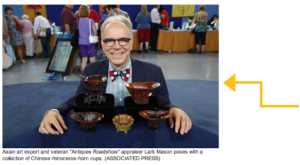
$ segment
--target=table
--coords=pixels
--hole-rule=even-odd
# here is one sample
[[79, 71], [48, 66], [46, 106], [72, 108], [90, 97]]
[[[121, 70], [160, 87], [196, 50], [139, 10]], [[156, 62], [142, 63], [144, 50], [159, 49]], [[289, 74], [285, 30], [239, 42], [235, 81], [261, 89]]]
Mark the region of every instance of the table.
[[51, 35], [50, 42], [50, 44], [49, 42], [51, 52], [54, 50], [52, 49], [54, 45], [56, 40], [57, 34], [53, 34], [55, 35]]
[[[157, 44], [157, 48], [158, 50], [167, 51], [172, 50], [170, 51], [177, 52], [185, 52], [191, 49], [195, 49], [195, 38], [194, 34], [189, 31], [183, 31], [179, 30], [174, 31], [160, 30], [159, 33]], [[206, 40], [205, 51], [218, 51], [219, 49], [219, 31], [217, 30], [208, 30], [206, 34]], [[200, 48], [201, 50], [201, 45]]]
[[[96, 133], [90, 134], [85, 133], [84, 129], [77, 125], [70, 117], [73, 112], [72, 110], [63, 116], [68, 129], [63, 135], [43, 135], [38, 132], [39, 125], [7, 141], [3, 142], [3, 148], [219, 148], [219, 139], [218, 135], [212, 133], [195, 125], [193, 125], [191, 130], [185, 135], [176, 134], [174, 130], [170, 129], [167, 120], [161, 122], [157, 132], [153, 130], [148, 130], [148, 125], [147, 121], [135, 121], [131, 128], [126, 134], [123, 132], [116, 132], [115, 126], [111, 123], [99, 123], [96, 127]], [[124, 107], [116, 107], [115, 111], [117, 115], [124, 112]]]
[[139, 46], [140, 46], [138, 38], [137, 30], [133, 30], [133, 39], [134, 43], [133, 41], [132, 51], [135, 51], [139, 50]]

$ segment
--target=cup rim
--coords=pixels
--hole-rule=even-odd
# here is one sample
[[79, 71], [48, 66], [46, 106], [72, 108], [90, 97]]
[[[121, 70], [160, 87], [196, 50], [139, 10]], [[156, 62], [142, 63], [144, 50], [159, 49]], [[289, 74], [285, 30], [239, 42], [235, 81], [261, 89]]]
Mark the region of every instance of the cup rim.
[[[160, 83], [158, 82], [131, 82], [133, 83], [129, 83], [125, 84], [125, 87], [129, 89], [138, 90], [152, 90], [157, 88], [160, 87]], [[130, 86], [130, 84], [142, 84], [143, 83], [154, 83], [151, 85], [156, 85], [154, 87], [148, 88], [135, 88]]]

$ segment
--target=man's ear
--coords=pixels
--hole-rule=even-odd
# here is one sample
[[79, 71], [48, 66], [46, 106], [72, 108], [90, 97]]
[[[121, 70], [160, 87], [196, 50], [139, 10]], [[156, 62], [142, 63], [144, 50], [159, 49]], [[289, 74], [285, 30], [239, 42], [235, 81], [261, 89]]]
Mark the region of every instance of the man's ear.
[[132, 42], [130, 49], [131, 51], [134, 43], [134, 39], [132, 38], [130, 42]]

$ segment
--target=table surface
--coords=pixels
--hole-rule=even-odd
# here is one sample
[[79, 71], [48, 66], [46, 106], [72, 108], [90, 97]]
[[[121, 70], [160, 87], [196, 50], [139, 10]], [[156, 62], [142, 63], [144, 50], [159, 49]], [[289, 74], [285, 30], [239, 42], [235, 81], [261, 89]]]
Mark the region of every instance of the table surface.
[[[63, 135], [43, 135], [38, 132], [39, 125], [7, 141], [3, 142], [3, 148], [219, 148], [219, 139], [218, 135], [212, 133], [195, 125], [193, 125], [191, 130], [185, 135], [176, 134], [173, 129], [170, 129], [167, 119], [161, 122], [157, 131], [152, 130], [148, 130], [148, 121], [135, 121], [131, 128], [126, 134], [123, 132], [116, 132], [115, 126], [111, 123], [98, 123], [96, 127], [96, 133], [92, 134], [87, 134], [84, 129], [77, 125], [70, 117], [73, 112], [72, 110], [63, 117], [68, 128]], [[117, 107], [115, 111], [117, 115], [124, 112], [124, 107]]]

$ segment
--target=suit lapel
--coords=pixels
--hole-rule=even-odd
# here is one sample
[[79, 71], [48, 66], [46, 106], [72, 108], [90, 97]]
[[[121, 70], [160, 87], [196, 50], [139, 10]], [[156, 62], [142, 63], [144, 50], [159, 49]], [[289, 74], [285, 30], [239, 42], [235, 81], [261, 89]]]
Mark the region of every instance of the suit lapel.
[[106, 75], [107, 76], [107, 80], [105, 83], [104, 92], [105, 94], [106, 92], [107, 81], [111, 80], [110, 79], [109, 75], [108, 74], [109, 61], [110, 60], [106, 59], [103, 66], [100, 66], [100, 68], [98, 72], [103, 75]]
[[142, 73], [141, 69], [140, 64], [136, 59], [132, 58], [131, 57], [132, 69], [132, 82], [143, 82], [145, 78]]

